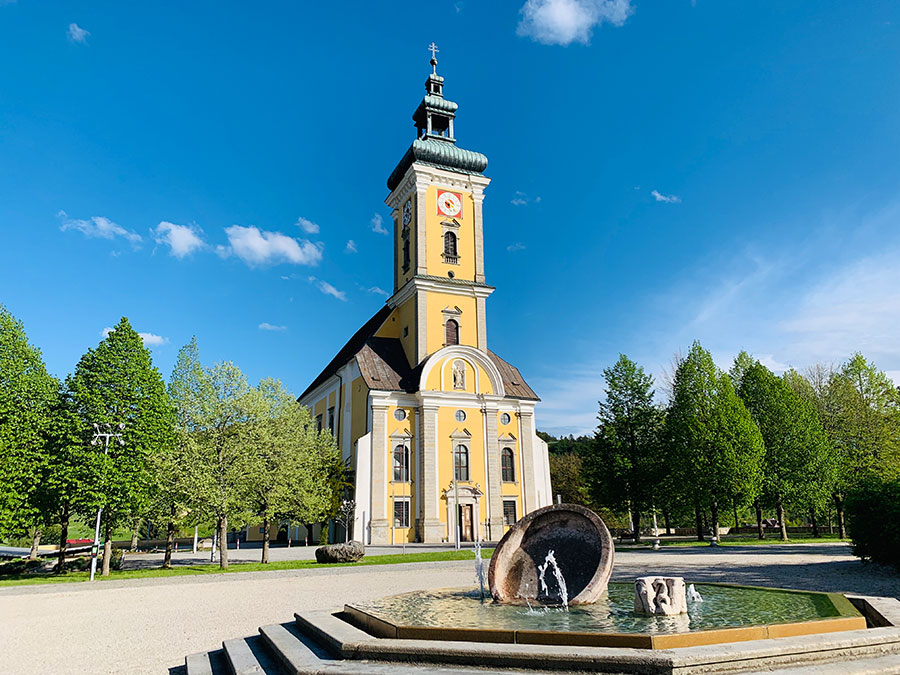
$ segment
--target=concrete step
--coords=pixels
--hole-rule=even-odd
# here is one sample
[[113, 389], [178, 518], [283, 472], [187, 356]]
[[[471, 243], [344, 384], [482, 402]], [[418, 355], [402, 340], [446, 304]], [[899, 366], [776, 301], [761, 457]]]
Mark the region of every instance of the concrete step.
[[234, 675], [280, 675], [284, 672], [279, 661], [269, 649], [265, 640], [260, 635], [247, 638], [235, 639], [223, 641], [223, 646], [227, 660], [229, 671]]
[[214, 651], [195, 654], [187, 656], [185, 660], [185, 667], [186, 675], [230, 675], [230, 670], [227, 664], [227, 659], [223, 650], [219, 649]]
[[322, 665], [321, 650], [314, 647], [301, 637], [298, 632], [293, 631], [287, 626], [279, 624], [274, 624], [260, 627], [259, 631], [264, 642], [274, 657], [287, 672], [293, 675], [312, 671]]
[[897, 675], [900, 671], [900, 654], [890, 654], [886, 655], [849, 661], [840, 661], [785, 668], [776, 670], [756, 671], [747, 675]]

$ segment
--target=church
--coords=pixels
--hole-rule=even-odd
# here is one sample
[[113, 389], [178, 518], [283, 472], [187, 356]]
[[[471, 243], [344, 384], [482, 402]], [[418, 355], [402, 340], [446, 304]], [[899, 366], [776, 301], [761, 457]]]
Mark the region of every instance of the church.
[[382, 308], [353, 335], [298, 399], [311, 410], [318, 426], [332, 431], [350, 468], [356, 509], [350, 535], [368, 545], [425, 542], [496, 541], [522, 516], [552, 502], [547, 444], [536, 435], [534, 410], [539, 399], [516, 368], [488, 348], [486, 301], [495, 288], [486, 283], [483, 238], [483, 198], [490, 179], [484, 176], [487, 156], [458, 147], [453, 128], [458, 105], [443, 96], [444, 78], [437, 74], [436, 48], [432, 45], [431, 72], [425, 83], [426, 93], [413, 115], [417, 135], [386, 181], [393, 222], [393, 293]]

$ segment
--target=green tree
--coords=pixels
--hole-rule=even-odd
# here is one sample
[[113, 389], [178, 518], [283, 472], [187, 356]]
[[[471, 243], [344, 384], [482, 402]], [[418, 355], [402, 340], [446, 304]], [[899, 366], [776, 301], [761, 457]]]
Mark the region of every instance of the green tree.
[[688, 354], [679, 362], [674, 376], [672, 397], [666, 416], [666, 432], [670, 450], [667, 459], [673, 464], [681, 494], [695, 505], [698, 538], [702, 539], [702, 510], [709, 509], [713, 531], [718, 536], [719, 509], [754, 499], [759, 491], [765, 450], [758, 427], [735, 391], [731, 379], [717, 369], [710, 354], [698, 342], [694, 342]]
[[328, 431], [318, 432], [308, 409], [299, 405], [278, 380], [264, 379], [248, 398], [254, 419], [245, 427], [247, 448], [251, 458], [248, 486], [249, 507], [254, 514], [262, 519], [263, 543], [261, 563], [269, 563], [269, 526], [276, 520], [311, 522], [324, 520], [333, 516], [342, 484], [342, 463], [333, 437]]
[[843, 511], [845, 495], [857, 485], [872, 478], [891, 479], [900, 476], [900, 395], [890, 379], [857, 352], [837, 371], [831, 372], [824, 392], [822, 406], [826, 412], [826, 426], [838, 457], [838, 475], [834, 497], [840, 536], [845, 536]]
[[48, 436], [51, 412], [58, 394], [58, 382], [47, 373], [40, 351], [29, 343], [23, 325], [4, 306], [0, 304], [0, 535], [9, 535], [33, 526], [33, 555], [40, 540], [40, 513], [36, 504], [36, 489], [40, 482], [41, 472], [48, 459]]
[[805, 400], [791, 388], [785, 379], [779, 378], [757, 361], [744, 370], [738, 393], [759, 428], [765, 448], [762, 498], [776, 507], [782, 540], [788, 540], [785, 515], [785, 504], [801, 505], [805, 507], [819, 505], [831, 490], [834, 461], [817, 411], [811, 402]]
[[549, 465], [553, 499], [558, 495], [564, 503], [572, 503], [594, 508], [584, 476], [583, 459], [580, 454], [572, 452], [554, 453], [549, 455]]
[[661, 435], [665, 416], [654, 403], [653, 377], [622, 353], [615, 365], [602, 371], [606, 382], [606, 399], [599, 403], [598, 427], [593, 450], [586, 455], [586, 475], [591, 494], [598, 503], [612, 509], [620, 509], [627, 506], [630, 512], [635, 540], [639, 540], [641, 516], [649, 509], [655, 506], [655, 492], [662, 476]]
[[195, 381], [196, 400], [191, 403], [192, 415], [190, 438], [184, 460], [184, 469], [192, 486], [190, 501], [200, 514], [215, 519], [221, 568], [228, 569], [227, 533], [229, 520], [239, 522], [253, 513], [249, 508], [248, 483], [252, 473], [252, 457], [246, 446], [246, 429], [253, 420], [253, 409], [250, 393], [251, 389], [246, 378], [237, 366], [230, 362], [220, 362], [209, 368], [205, 368], [203, 376]]
[[170, 567], [175, 534], [179, 526], [196, 515], [191, 507], [193, 486], [190, 461], [199, 423], [203, 416], [203, 401], [210, 395], [208, 378], [200, 362], [196, 338], [192, 337], [190, 342], [179, 350], [168, 387], [169, 400], [172, 406], [174, 425], [174, 433], [170, 441], [151, 457], [151, 469], [153, 492], [149, 513], [157, 520], [166, 524], [166, 544], [163, 565], [164, 569]]
[[121, 444], [110, 442], [108, 455], [97, 449], [95, 462], [98, 500], [90, 508], [103, 508], [104, 540], [103, 576], [108, 576], [111, 556], [111, 531], [118, 522], [132, 523], [146, 508], [149, 498], [150, 476], [150, 457], [172, 443], [173, 416], [164, 383], [140, 337], [124, 316], [95, 349], [91, 349], [81, 358], [67, 384], [80, 424], [81, 438], [86, 446], [90, 441], [92, 424], [123, 425]]

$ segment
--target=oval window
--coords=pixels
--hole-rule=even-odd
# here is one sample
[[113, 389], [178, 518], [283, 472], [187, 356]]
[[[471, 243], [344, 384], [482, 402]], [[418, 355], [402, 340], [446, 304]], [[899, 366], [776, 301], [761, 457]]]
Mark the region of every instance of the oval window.
[[407, 415], [406, 411], [398, 407], [394, 412], [394, 416], [397, 421], [402, 421], [406, 419]]
[[457, 422], [463, 422], [465, 421], [467, 417], [465, 411], [461, 410], [457, 410], [455, 414], [455, 418]]
[[510, 423], [511, 419], [510, 415], [507, 413], [502, 413], [500, 417], [500, 421], [502, 425], [507, 425]]

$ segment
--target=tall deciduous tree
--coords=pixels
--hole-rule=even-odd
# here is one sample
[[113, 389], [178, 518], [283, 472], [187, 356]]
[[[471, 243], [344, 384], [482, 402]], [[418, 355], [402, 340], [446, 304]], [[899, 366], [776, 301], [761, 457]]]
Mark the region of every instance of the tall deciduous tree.
[[765, 448], [762, 497], [776, 507], [782, 540], [787, 540], [785, 504], [807, 507], [820, 504], [831, 489], [834, 462], [816, 408], [794, 391], [785, 380], [777, 377], [757, 361], [743, 370], [738, 393], [760, 429]]
[[29, 343], [23, 325], [4, 306], [0, 304], [0, 534], [12, 534], [33, 526], [33, 554], [40, 539], [40, 514], [35, 503], [35, 491], [40, 482], [41, 472], [48, 459], [48, 437], [50, 412], [57, 398], [58, 382], [47, 373], [40, 351]]
[[701, 509], [710, 509], [715, 537], [718, 532], [720, 508], [730, 507], [736, 501], [750, 501], [757, 495], [761, 481], [764, 448], [759, 429], [735, 391], [731, 379], [716, 367], [709, 353], [696, 341], [686, 356], [678, 365], [673, 380], [673, 392], [666, 419], [667, 436], [670, 446], [669, 459], [674, 462], [684, 497], [691, 500], [697, 509], [698, 537], [702, 539]]
[[277, 380], [263, 379], [251, 395], [253, 420], [247, 427], [246, 440], [251, 459], [251, 469], [248, 481], [249, 505], [254, 514], [262, 519], [263, 543], [261, 562], [267, 564], [269, 555], [269, 528], [272, 522], [279, 519], [307, 522], [321, 521], [332, 515], [342, 481], [333, 481], [343, 472], [340, 457], [332, 435], [326, 432], [318, 432], [307, 408], [300, 406]]
[[599, 423], [593, 451], [586, 456], [586, 471], [591, 491], [597, 502], [610, 508], [621, 508], [625, 503], [630, 508], [634, 538], [639, 540], [641, 516], [654, 505], [655, 492], [662, 478], [661, 436], [664, 416], [654, 403], [653, 377], [622, 353], [615, 365], [602, 371], [607, 384], [605, 400], [599, 403]]
[[81, 358], [67, 384], [77, 415], [81, 419], [84, 444], [89, 443], [91, 425], [95, 423], [123, 424], [122, 444], [110, 442], [108, 457], [98, 450], [97, 475], [100, 499], [95, 506], [103, 507], [105, 535], [103, 574], [108, 576], [111, 553], [111, 530], [117, 522], [132, 522], [146, 507], [149, 495], [149, 457], [172, 442], [173, 418], [164, 383], [140, 337], [124, 316], [95, 349], [91, 349]]
[[254, 420], [250, 396], [251, 388], [241, 370], [231, 362], [222, 362], [205, 369], [202, 378], [196, 381], [197, 401], [191, 405], [197, 411], [192, 422], [191, 442], [187, 445], [189, 452], [185, 459], [185, 467], [192, 485], [192, 502], [198, 511], [215, 520], [219, 543], [220, 567], [227, 570], [228, 564], [227, 533], [229, 520], [238, 521], [252, 514], [248, 507], [248, 482], [252, 472], [252, 458], [246, 447], [247, 426]]

